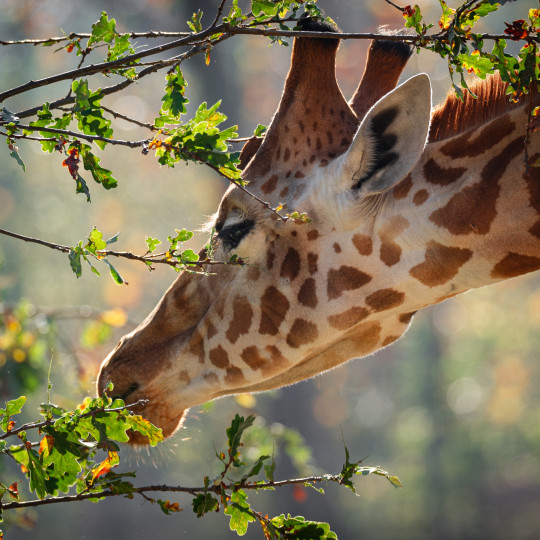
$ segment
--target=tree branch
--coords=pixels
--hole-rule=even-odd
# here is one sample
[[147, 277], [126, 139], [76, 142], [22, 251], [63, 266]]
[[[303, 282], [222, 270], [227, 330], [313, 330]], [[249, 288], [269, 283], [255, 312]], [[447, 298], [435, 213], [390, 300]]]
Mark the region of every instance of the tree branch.
[[332, 482], [339, 483], [341, 479], [341, 475], [325, 475], [321, 476], [316, 476], [268, 482], [252, 483], [232, 483], [215, 486], [201, 487], [190, 487], [163, 485], [158, 485], [138, 487], [127, 493], [116, 493], [109, 490], [93, 493], [85, 493], [74, 495], [70, 495], [59, 497], [53, 497], [40, 500], [23, 501], [2, 504], [2, 509], [7, 510], [19, 508], [36, 507], [51, 504], [82, 501], [90, 499], [123, 495], [136, 494], [142, 495], [146, 493], [159, 492], [166, 492], [187, 493], [191, 495], [209, 492], [220, 494], [222, 488], [226, 490], [231, 490], [239, 487], [245, 490], [253, 490], [277, 488], [289, 485], [312, 483], [323, 483]]
[[[101, 250], [96, 252], [98, 258], [105, 258], [110, 256], [143, 262], [146, 264], [164, 264], [172, 267], [191, 266], [201, 268], [208, 266], [226, 265], [239, 266], [244, 266], [245, 262], [241, 259], [237, 259], [228, 261], [218, 261], [207, 258], [196, 261], [190, 261], [174, 260], [165, 253], [154, 255], [139, 255], [129, 252], [120, 252], [109, 250]], [[0, 233], [26, 242], [38, 244], [64, 253], [69, 253], [72, 249], [70, 247], [19, 234], [0, 228]]]

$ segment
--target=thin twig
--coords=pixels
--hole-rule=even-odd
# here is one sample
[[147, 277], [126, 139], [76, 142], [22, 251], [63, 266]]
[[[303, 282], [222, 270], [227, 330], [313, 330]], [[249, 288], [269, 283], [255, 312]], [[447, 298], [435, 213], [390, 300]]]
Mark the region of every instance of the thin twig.
[[[0, 45], [4, 46], [13, 45], [39, 45], [59, 43], [65, 41], [70, 41], [78, 39], [86, 39], [91, 37], [92, 33], [79, 33], [73, 32], [66, 36], [62, 36], [38, 39], [32, 39], [14, 40], [8, 41], [4, 40], [0, 40]], [[186, 37], [192, 35], [190, 32], [177, 32], [155, 31], [150, 31], [148, 32], [135, 32], [119, 33], [118, 36], [122, 37], [126, 35], [133, 39], [142, 38], [158, 38], [162, 37], [171, 38], [177, 38]]]
[[[162, 258], [157, 258], [151, 255], [139, 255], [129, 252], [120, 252], [109, 250], [101, 250], [96, 252], [98, 259], [109, 257], [123, 258], [153, 264], [164, 264], [173, 267], [187, 266], [201, 268], [208, 266], [226, 265], [237, 266], [245, 266], [245, 262], [241, 259], [237, 259], [226, 261], [217, 261], [209, 258], [201, 259], [197, 261], [185, 261], [174, 259], [163, 254]], [[57, 244], [36, 238], [23, 235], [0, 228], [0, 233], [30, 243], [35, 243], [64, 253], [68, 253], [73, 249], [68, 246]]]
[[394, 3], [390, 0], [385, 0], [388, 4], [394, 7], [399, 10], [399, 11], [403, 13], [405, 11], [404, 8], [401, 7]]
[[223, 13], [223, 10], [227, 0], [222, 0], [217, 12], [216, 16], [211, 26], [214, 27], [216, 26]]

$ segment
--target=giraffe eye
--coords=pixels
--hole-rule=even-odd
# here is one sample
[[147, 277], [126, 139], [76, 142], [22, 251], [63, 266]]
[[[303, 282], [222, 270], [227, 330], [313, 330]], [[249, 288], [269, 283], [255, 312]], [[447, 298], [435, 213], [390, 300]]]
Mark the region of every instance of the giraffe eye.
[[226, 250], [229, 251], [237, 247], [241, 241], [253, 228], [254, 224], [254, 220], [245, 220], [226, 227], [225, 227], [219, 232], [218, 237], [223, 243]]

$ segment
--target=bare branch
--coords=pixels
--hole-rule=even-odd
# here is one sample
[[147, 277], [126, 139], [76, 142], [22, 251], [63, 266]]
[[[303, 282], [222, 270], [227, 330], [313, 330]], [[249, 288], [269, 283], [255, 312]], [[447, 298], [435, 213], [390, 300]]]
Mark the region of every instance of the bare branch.
[[[73, 32], [68, 35], [48, 38], [15, 40], [10, 41], [0, 40], [0, 45], [4, 46], [13, 45], [46, 45], [58, 43], [65, 41], [72, 41], [78, 39], [87, 39], [91, 37], [92, 33], [79, 33]], [[155, 31], [150, 31], [148, 32], [135, 32], [119, 33], [120, 38], [126, 35], [133, 39], [142, 38], [158, 38], [162, 37], [171, 38], [178, 38], [190, 36], [193, 34], [189, 32], [177, 32]]]

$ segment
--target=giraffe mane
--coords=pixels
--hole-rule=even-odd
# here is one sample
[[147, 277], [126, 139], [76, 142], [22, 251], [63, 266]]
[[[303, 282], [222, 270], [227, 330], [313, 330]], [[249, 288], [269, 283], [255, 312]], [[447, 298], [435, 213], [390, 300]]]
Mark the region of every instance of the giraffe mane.
[[463, 102], [456, 96], [453, 90], [449, 91], [445, 100], [432, 110], [432, 118], [428, 142], [440, 141], [469, 130], [516, 108], [523, 106], [524, 100], [515, 103], [510, 101], [507, 93], [508, 83], [503, 82], [498, 74], [488, 76], [485, 80], [478, 80], [470, 85], [471, 91], [477, 96], [476, 100], [469, 92], [465, 92]]

